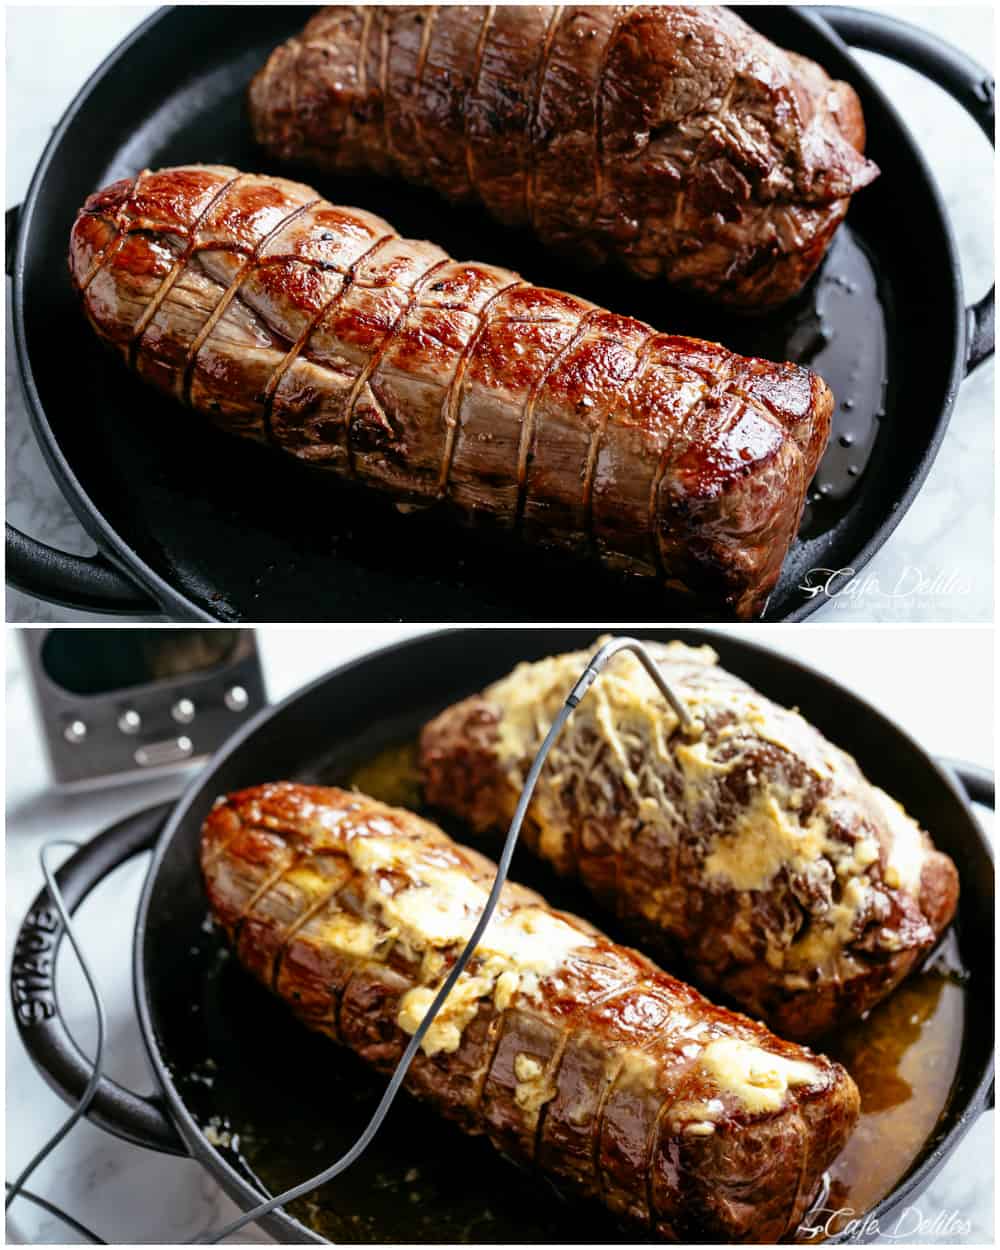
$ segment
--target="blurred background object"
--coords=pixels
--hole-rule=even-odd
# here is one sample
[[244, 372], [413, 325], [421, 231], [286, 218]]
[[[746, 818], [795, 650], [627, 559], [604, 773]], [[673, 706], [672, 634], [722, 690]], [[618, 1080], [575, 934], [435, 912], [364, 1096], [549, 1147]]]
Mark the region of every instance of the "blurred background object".
[[27, 629], [20, 634], [35, 707], [55, 782], [61, 786], [99, 786], [177, 770], [209, 755], [267, 702], [253, 629], [145, 628], [115, 629]]

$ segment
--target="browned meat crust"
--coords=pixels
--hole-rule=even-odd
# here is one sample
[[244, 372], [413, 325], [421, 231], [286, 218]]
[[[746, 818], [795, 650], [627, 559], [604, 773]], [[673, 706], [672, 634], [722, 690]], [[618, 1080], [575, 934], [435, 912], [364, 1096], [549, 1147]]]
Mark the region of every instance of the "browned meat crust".
[[823, 381], [803, 368], [736, 356], [717, 344], [664, 334], [565, 294], [532, 286], [507, 270], [451, 260], [433, 244], [400, 239], [379, 217], [326, 203], [306, 186], [220, 167], [190, 166], [150, 173], [111, 186], [89, 198], [72, 231], [69, 268], [92, 326], [143, 378], [226, 427], [386, 492], [408, 507], [444, 503], [461, 518], [524, 534], [533, 541], [594, 554], [610, 567], [650, 577], [747, 618], [762, 609], [797, 529], [807, 486], [827, 441], [832, 398]]
[[[523, 831], [529, 843], [562, 873], [577, 876], [655, 951], [683, 961], [697, 983], [723, 992], [786, 1036], [808, 1041], [870, 1009], [918, 965], [953, 918], [959, 889], [956, 867], [890, 797], [867, 782], [855, 763], [795, 713], [778, 707], [717, 666], [712, 652], [649, 643], [672, 684], [704, 728], [694, 741], [679, 733], [675, 717], [633, 657], [619, 657], [573, 714], [543, 773]], [[541, 736], [586, 662], [582, 653], [522, 666], [501, 683], [446, 710], [423, 730], [421, 748], [427, 801], [464, 818], [474, 830], [505, 829]]]
[[864, 124], [857, 95], [846, 83], [832, 81], [817, 64], [770, 44], [728, 9], [712, 6], [530, 6], [343, 6], [324, 9], [297, 36], [275, 50], [250, 87], [250, 110], [257, 137], [271, 155], [337, 172], [366, 170], [399, 174], [459, 202], [478, 199], [506, 225], [531, 225], [544, 241], [590, 264], [615, 257], [640, 277], [660, 277], [699, 294], [737, 306], [762, 310], [794, 295], [816, 268], [854, 193], [877, 177], [877, 167], [863, 157]]
[[[858, 1116], [858, 1090], [841, 1066], [772, 1035], [762, 1025], [715, 1006], [634, 951], [615, 945], [585, 921], [553, 910], [534, 892], [508, 884], [491, 928], [427, 1036], [407, 1079], [409, 1090], [471, 1133], [484, 1133], [499, 1148], [665, 1240], [775, 1241], [796, 1225]], [[483, 904], [495, 866], [414, 815], [341, 790], [278, 783], [221, 798], [204, 825], [201, 862], [212, 909], [246, 967], [287, 1002], [303, 1022], [347, 1046], [381, 1071], [391, 1070], [465, 941]]]

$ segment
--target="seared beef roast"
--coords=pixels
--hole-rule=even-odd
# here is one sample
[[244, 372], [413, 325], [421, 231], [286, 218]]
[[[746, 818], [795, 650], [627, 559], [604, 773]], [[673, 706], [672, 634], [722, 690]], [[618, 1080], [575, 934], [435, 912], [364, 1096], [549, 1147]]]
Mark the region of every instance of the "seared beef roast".
[[[824, 1170], [843, 1147], [858, 1114], [858, 1090], [841, 1066], [772, 1035], [761, 1025], [715, 1006], [635, 952], [614, 944], [586, 922], [550, 908], [538, 894], [509, 884], [476, 953], [429, 1030], [406, 1080], [406, 1088], [471, 1133], [485, 1134], [499, 1149], [581, 1194], [594, 1197], [644, 1232], [674, 1241], [776, 1241], [795, 1227], [809, 1206]], [[321, 1030], [382, 1071], [391, 1071], [481, 915], [495, 866], [412, 814], [342, 790], [277, 783], [221, 798], [203, 827], [202, 866], [212, 909], [247, 969], [284, 999], [306, 1026]]]
[[506, 225], [530, 225], [544, 241], [588, 263], [617, 258], [637, 275], [665, 279], [690, 291], [742, 308], [761, 309], [783, 302], [798, 291], [820, 261], [853, 193], [877, 176], [877, 168], [863, 157], [864, 123], [856, 93], [805, 58], [772, 45], [728, 9], [711, 6], [458, 6], [332, 6], [311, 19], [300, 35], [277, 48], [250, 87], [250, 112], [258, 139], [270, 155], [335, 172], [373, 170], [429, 185], [453, 201], [479, 200]]
[[[559, 872], [576, 876], [660, 953], [682, 957], [697, 983], [725, 993], [785, 1036], [809, 1040], [866, 1011], [893, 989], [927, 953], [953, 917], [958, 893], [957, 869], [892, 798], [867, 781], [852, 758], [831, 744], [796, 712], [779, 707], [719, 667], [711, 649], [648, 643], [663, 672], [695, 720], [694, 733], [687, 735], [639, 662], [631, 655], [616, 656], [575, 710], [546, 763], [524, 825], [524, 836]], [[474, 830], [505, 829], [521, 791], [522, 781], [549, 724], [586, 664], [587, 652], [521, 665], [505, 679], [440, 714], [422, 733], [427, 800], [462, 817]]]
[[384, 221], [363, 211], [334, 207], [306, 186], [220, 167], [190, 166], [150, 173], [113, 184], [89, 199], [71, 231], [70, 269], [92, 327], [147, 381], [230, 429], [387, 492], [406, 507], [445, 503], [462, 518], [598, 557], [609, 567], [648, 576], [747, 618], [762, 609], [797, 529], [807, 487], [828, 437], [832, 396], [823, 381], [803, 368], [736, 356], [717, 344], [665, 334], [565, 294], [534, 287], [507, 270], [451, 260], [434, 244], [402, 240]]

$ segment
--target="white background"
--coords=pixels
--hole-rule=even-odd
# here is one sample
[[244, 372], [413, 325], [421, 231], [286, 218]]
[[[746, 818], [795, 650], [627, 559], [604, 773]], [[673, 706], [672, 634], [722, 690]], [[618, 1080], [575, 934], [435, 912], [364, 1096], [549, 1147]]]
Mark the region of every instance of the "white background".
[[[897, 722], [931, 752], [992, 764], [993, 631], [985, 628], [813, 628], [732, 626], [731, 631], [801, 659], [858, 692]], [[129, 1147], [84, 1123], [33, 1179], [33, 1188], [59, 1202], [111, 1241], [173, 1242], [193, 1237], [230, 1216], [232, 1207], [198, 1165]], [[17, 646], [9, 648], [7, 674], [7, 954], [9, 963], [13, 931], [41, 884], [36, 852], [43, 841], [57, 836], [87, 839], [117, 818], [178, 792], [180, 782], [164, 782], [72, 797], [58, 795], [50, 789]], [[82, 909], [81, 931], [110, 1010], [110, 1074], [135, 1088], [151, 1088], [130, 996], [131, 933], [144, 864], [137, 861], [122, 868]], [[258, 633], [270, 696], [275, 700], [342, 661], [415, 631], [400, 626], [330, 629], [263, 628]], [[953, 1210], [972, 1222], [971, 1242], [992, 1240], [993, 1114], [980, 1119], [920, 1203], [924, 1212]], [[62, 1103], [48, 1090], [26, 1057], [7, 1014], [7, 1176], [14, 1174], [66, 1112]], [[85, 1048], [92, 1042], [91, 1014], [77, 974], [65, 958], [57, 984], [70, 1026]], [[12, 1238], [59, 1242], [66, 1236], [57, 1224], [21, 1202], [8, 1226]], [[390, 692], [372, 688], [370, 700], [357, 710], [359, 726], [382, 715], [391, 702]]]
[[[942, 451], [912, 508], [867, 571], [879, 586], [854, 599], [841, 598], [820, 608], [817, 619], [832, 621], [989, 621], [993, 619], [993, 365], [989, 363], [963, 384]], [[7, 204], [22, 200], [37, 159], [55, 123], [86, 77], [119, 39], [153, 9], [147, 6], [36, 6], [7, 8], [8, 123]], [[955, 232], [968, 300], [978, 299], [991, 284], [993, 271], [992, 236], [993, 178], [990, 146], [956, 103], [913, 71], [864, 52], [858, 57], [885, 90], [916, 137], [941, 188]], [[9, 518], [33, 535], [66, 550], [86, 552], [94, 549], [55, 486], [31, 434], [19, 396], [16, 372], [8, 349], [8, 480]], [[948, 40], [991, 70], [994, 63], [993, 6], [956, 4], [931, 6], [868, 4], [915, 23]], [[8, 592], [7, 620], [80, 620], [93, 618]], [[889, 596], [891, 588], [912, 586], [918, 569], [930, 586], [967, 585], [967, 592]]]

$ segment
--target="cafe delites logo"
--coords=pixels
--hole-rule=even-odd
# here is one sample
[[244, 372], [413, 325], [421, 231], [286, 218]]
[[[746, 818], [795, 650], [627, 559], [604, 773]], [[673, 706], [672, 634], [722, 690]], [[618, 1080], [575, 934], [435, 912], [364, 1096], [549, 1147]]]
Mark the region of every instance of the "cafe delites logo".
[[859, 573], [851, 566], [836, 568], [815, 567], [805, 573], [798, 587], [810, 601], [819, 597], [831, 600], [855, 601], [874, 598], [895, 601], [932, 598], [950, 598], [971, 594], [973, 587], [972, 578], [958, 571], [936, 570], [925, 571], [915, 565], [905, 565], [895, 578], [873, 573]]
[[945, 1209], [929, 1213], [913, 1203], [902, 1207], [885, 1219], [869, 1214], [862, 1214], [849, 1207], [834, 1208], [822, 1207], [813, 1210], [799, 1226], [797, 1232], [799, 1240], [818, 1242], [835, 1235], [849, 1240], [872, 1241], [878, 1238], [892, 1242], [909, 1243], [917, 1239], [952, 1243], [966, 1239], [971, 1231], [971, 1221], [961, 1216], [958, 1211]]

